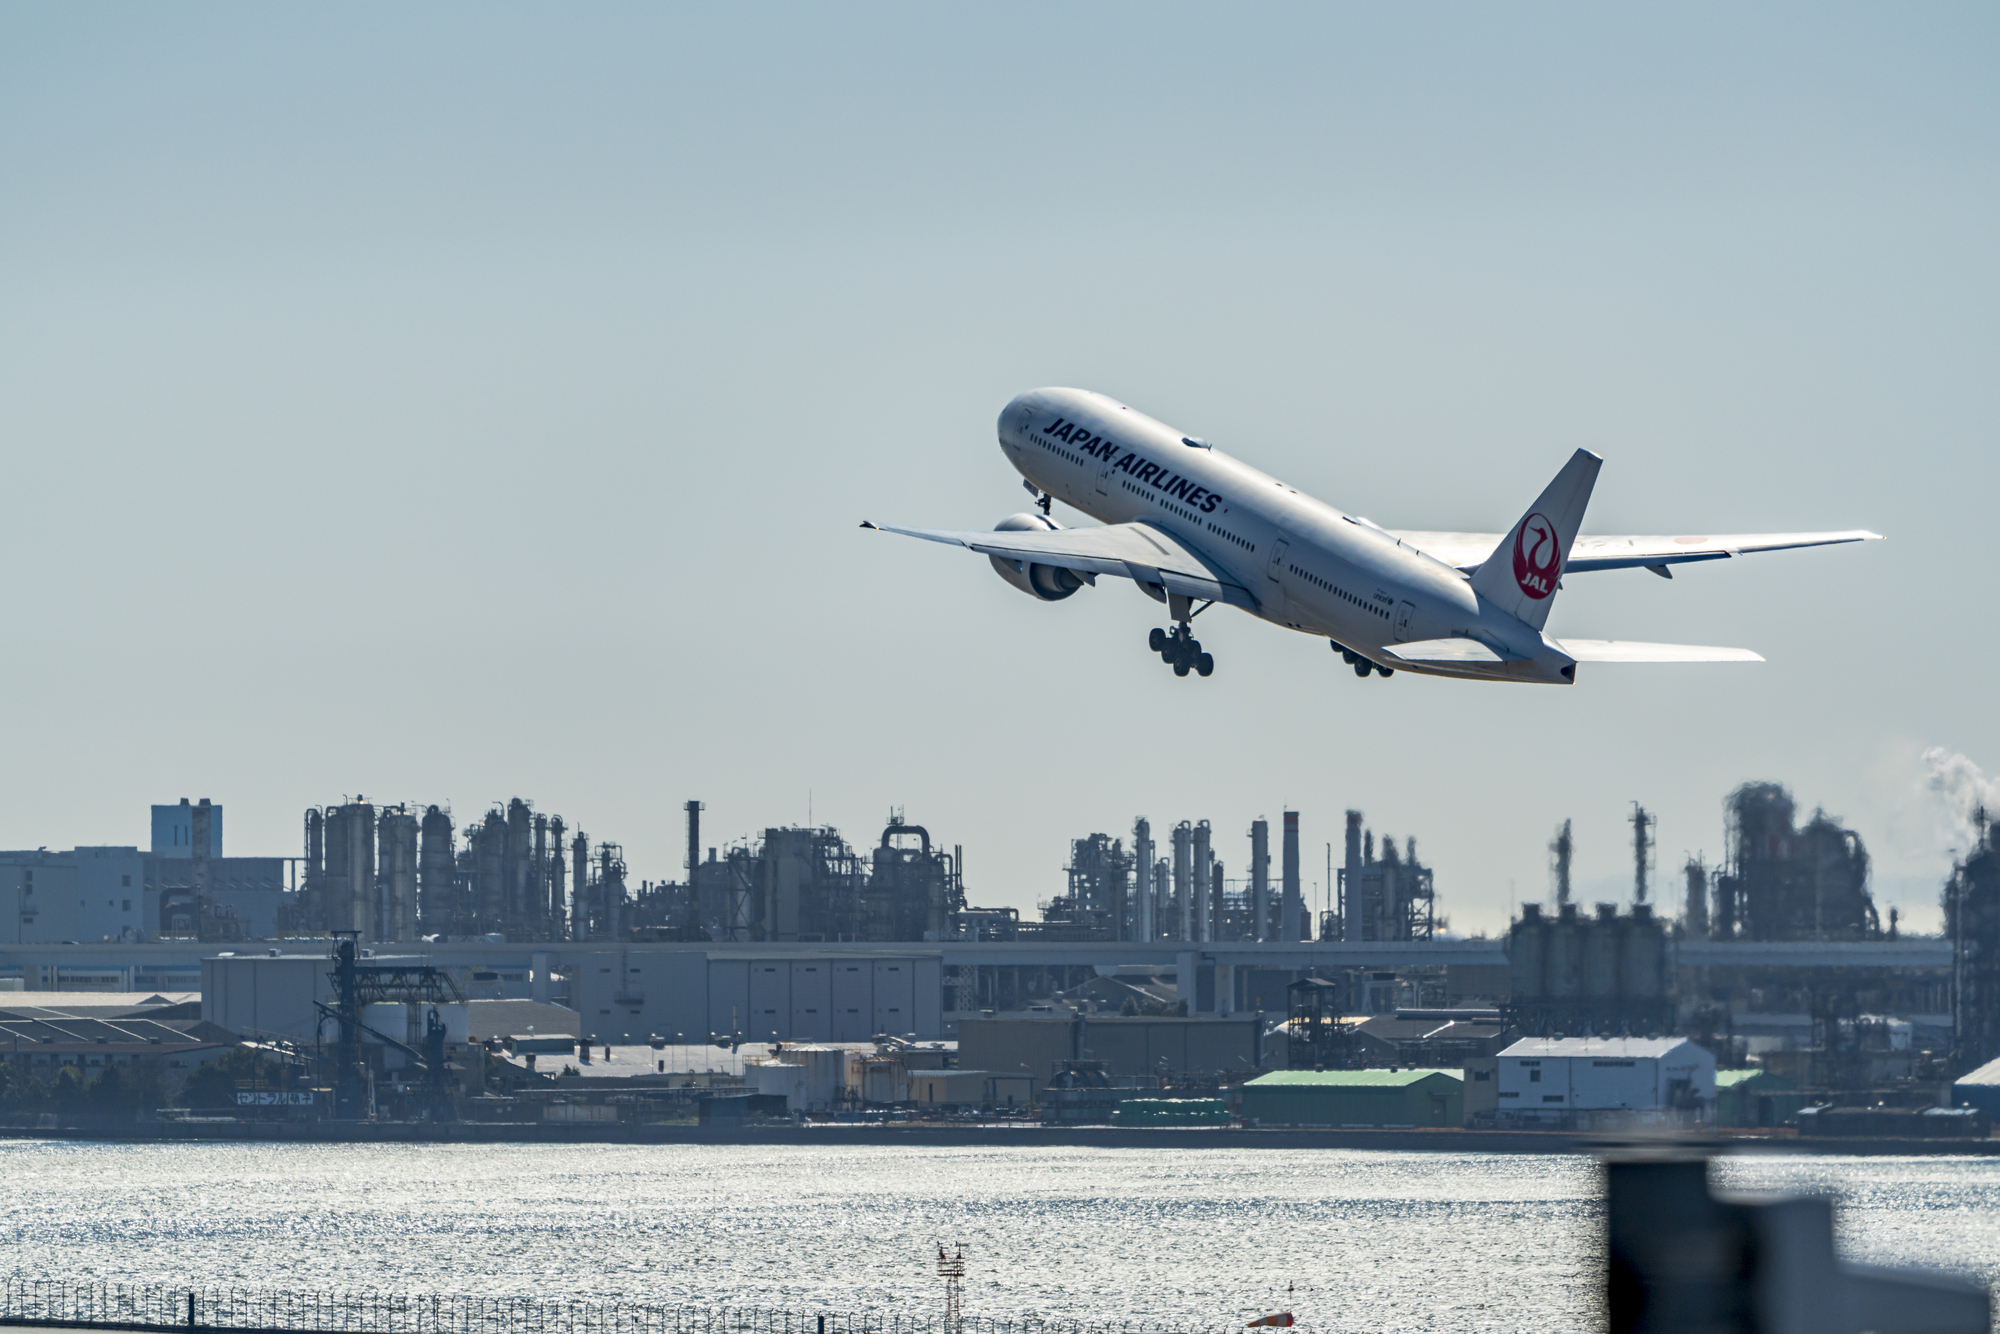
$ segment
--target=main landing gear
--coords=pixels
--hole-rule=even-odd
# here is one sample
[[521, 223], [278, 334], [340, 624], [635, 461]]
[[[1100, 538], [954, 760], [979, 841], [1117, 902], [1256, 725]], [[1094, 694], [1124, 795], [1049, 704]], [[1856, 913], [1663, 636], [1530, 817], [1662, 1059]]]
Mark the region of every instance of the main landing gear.
[[1199, 641], [1193, 638], [1189, 624], [1183, 620], [1170, 632], [1157, 627], [1150, 631], [1148, 646], [1172, 667], [1177, 677], [1186, 677], [1191, 671], [1204, 678], [1210, 676], [1214, 669], [1214, 660], [1212, 655], [1202, 650]]
[[1373, 671], [1385, 679], [1394, 674], [1394, 669], [1376, 664], [1367, 658], [1348, 649], [1334, 641], [1329, 640], [1331, 647], [1342, 655], [1343, 660], [1351, 666], [1358, 677], [1366, 679]]

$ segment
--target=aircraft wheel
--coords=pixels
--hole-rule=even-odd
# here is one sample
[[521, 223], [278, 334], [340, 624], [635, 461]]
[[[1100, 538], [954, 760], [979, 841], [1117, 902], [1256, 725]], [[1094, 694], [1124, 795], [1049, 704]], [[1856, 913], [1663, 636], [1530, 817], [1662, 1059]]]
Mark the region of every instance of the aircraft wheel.
[[1377, 665], [1376, 670], [1381, 677], [1386, 678], [1393, 676], [1395, 670], [1389, 668]]
[[1200, 676], [1204, 678], [1208, 677], [1212, 674], [1214, 667], [1213, 655], [1203, 651], [1195, 659], [1195, 669]]
[[1372, 665], [1368, 660], [1357, 657], [1353, 663], [1355, 674], [1360, 678], [1367, 678], [1373, 669]]
[[1157, 653], [1163, 651], [1167, 641], [1165, 630], [1155, 626], [1150, 632], [1148, 641], [1150, 649]]
[[1177, 658], [1173, 664], [1173, 670], [1176, 677], [1186, 677], [1192, 668], [1186, 658]]
[[1343, 661], [1351, 666], [1357, 661], [1357, 655], [1350, 650], [1343, 649], [1341, 653]]

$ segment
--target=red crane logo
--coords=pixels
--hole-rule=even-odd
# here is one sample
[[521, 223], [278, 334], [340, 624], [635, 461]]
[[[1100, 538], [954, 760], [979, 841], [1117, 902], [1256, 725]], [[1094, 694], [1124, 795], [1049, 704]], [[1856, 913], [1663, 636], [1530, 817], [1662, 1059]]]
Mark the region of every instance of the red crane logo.
[[1513, 572], [1520, 589], [1527, 597], [1538, 600], [1550, 597], [1555, 590], [1561, 561], [1555, 527], [1544, 515], [1533, 513], [1524, 519], [1517, 530], [1512, 554]]

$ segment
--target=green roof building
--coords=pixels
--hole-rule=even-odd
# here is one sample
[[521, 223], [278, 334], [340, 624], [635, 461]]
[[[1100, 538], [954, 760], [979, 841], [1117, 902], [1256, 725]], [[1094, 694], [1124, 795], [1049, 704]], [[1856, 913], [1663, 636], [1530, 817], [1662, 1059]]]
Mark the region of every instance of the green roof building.
[[1716, 1103], [1715, 1124], [1721, 1128], [1768, 1128], [1782, 1125], [1796, 1116], [1806, 1100], [1795, 1082], [1773, 1073], [1754, 1068], [1715, 1071]]
[[1459, 1072], [1430, 1069], [1280, 1072], [1262, 1076], [1243, 1085], [1241, 1108], [1246, 1124], [1266, 1126], [1307, 1126], [1381, 1128], [1460, 1127], [1464, 1120], [1464, 1084]]

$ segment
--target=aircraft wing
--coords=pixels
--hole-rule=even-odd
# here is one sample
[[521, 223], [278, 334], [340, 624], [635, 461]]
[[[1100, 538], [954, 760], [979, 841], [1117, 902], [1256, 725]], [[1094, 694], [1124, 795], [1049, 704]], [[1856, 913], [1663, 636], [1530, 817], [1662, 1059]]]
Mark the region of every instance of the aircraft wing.
[[1225, 571], [1189, 545], [1146, 523], [1128, 523], [1076, 529], [979, 531], [939, 530], [880, 525], [864, 521], [863, 527], [959, 546], [985, 555], [1072, 570], [1080, 574], [1124, 577], [1174, 593], [1256, 610], [1255, 598]]
[[1753, 651], [1738, 648], [1618, 641], [1566, 639], [1553, 641], [1561, 651], [1577, 661], [1640, 663], [1732, 662], [1761, 662], [1766, 660]]
[[[1760, 552], [1881, 539], [1880, 535], [1863, 529], [1834, 532], [1705, 536], [1577, 536], [1563, 573], [1643, 567], [1665, 575], [1670, 565], [1727, 558]], [[1392, 536], [1468, 574], [1478, 569], [1502, 542], [1501, 534], [1392, 531]]]
[[[1556, 648], [1577, 662], [1663, 663], [1765, 661], [1753, 651], [1736, 648], [1620, 641], [1568, 639], [1550, 641]], [[1452, 638], [1383, 645], [1381, 655], [1411, 665], [1444, 668], [1482, 668], [1522, 660], [1522, 656], [1467, 638]]]

